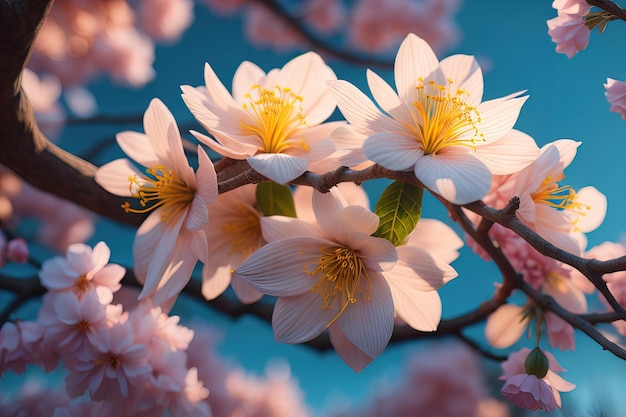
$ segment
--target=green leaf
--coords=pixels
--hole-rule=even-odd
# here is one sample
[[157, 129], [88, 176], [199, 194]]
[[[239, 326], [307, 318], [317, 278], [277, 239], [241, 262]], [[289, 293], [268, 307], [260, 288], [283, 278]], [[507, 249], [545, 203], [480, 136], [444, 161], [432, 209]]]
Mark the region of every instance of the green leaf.
[[277, 215], [281, 215], [296, 218], [296, 211], [292, 193], [290, 187], [287, 185], [283, 185], [273, 182], [265, 182], [257, 184], [256, 193], [257, 204], [262, 213], [266, 216]]
[[423, 188], [398, 181], [394, 181], [383, 192], [375, 208], [375, 214], [379, 215], [380, 221], [379, 226], [373, 236], [385, 238], [391, 242], [394, 246], [398, 246], [414, 229], [420, 219], [421, 213], [423, 192]]

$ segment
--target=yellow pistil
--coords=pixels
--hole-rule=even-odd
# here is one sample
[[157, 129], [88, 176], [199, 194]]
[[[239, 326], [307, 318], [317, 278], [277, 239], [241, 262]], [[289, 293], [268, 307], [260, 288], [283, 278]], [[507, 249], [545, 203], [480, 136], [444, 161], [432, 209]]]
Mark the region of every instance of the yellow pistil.
[[246, 259], [249, 256], [260, 247], [263, 241], [261, 232], [260, 219], [258, 212], [253, 208], [244, 204], [239, 204], [238, 207], [233, 207], [233, 212], [236, 216], [233, 221], [223, 224], [222, 229], [229, 238], [232, 245], [231, 249], [227, 255], [231, 255], [236, 251], [240, 252]]
[[183, 181], [179, 178], [175, 172], [160, 165], [155, 167], [146, 169], [147, 176], [141, 178], [141, 180], [135, 177], [129, 177], [129, 187], [133, 197], [138, 198], [141, 209], [132, 208], [128, 202], [122, 205], [126, 212], [137, 213], [146, 213], [161, 207], [161, 211], [162, 221], [166, 223], [191, 204], [193, 200], [196, 190], [190, 187]]
[[114, 370], [117, 370], [121, 365], [121, 361], [120, 356], [111, 352], [108, 352], [103, 358], [95, 361], [96, 365], [103, 365], [108, 366]]
[[560, 186], [555, 182], [553, 182], [551, 176], [547, 176], [542, 182], [537, 192], [530, 195], [535, 203], [543, 203], [560, 210], [566, 210], [571, 211], [581, 216], [585, 216], [591, 208], [590, 206], [579, 202], [577, 200], [578, 195], [571, 186]]
[[[338, 299], [341, 306], [340, 310], [328, 325], [332, 324], [343, 312], [348, 305], [356, 303], [359, 292], [365, 301], [369, 301], [371, 295], [370, 280], [366, 269], [361, 259], [352, 249], [341, 246], [335, 246], [322, 249], [316, 268], [309, 272], [305, 266], [304, 271], [312, 276], [319, 275], [319, 280], [310, 291], [319, 293], [323, 300], [322, 309], [330, 310]], [[364, 285], [361, 285], [361, 279], [365, 280]]]
[[[293, 145], [289, 143], [288, 138], [295, 129], [306, 124], [301, 105], [303, 97], [296, 95], [290, 88], [276, 86], [272, 89], [263, 88], [259, 85], [254, 85], [250, 93], [246, 95], [248, 102], [243, 104], [243, 108], [250, 111], [256, 120], [257, 125], [248, 125], [242, 122], [241, 126], [252, 134], [257, 136], [261, 139], [263, 146], [263, 151], [267, 153], [281, 153]], [[309, 146], [302, 140], [300, 144], [304, 150], [308, 150]]]
[[[425, 86], [421, 77], [417, 86], [418, 98], [413, 104], [422, 120], [416, 120], [414, 125], [409, 126], [422, 146], [425, 154], [436, 154], [447, 146], [465, 146], [476, 150], [476, 143], [485, 140], [483, 134], [479, 132], [477, 124], [481, 122], [481, 118], [477, 108], [464, 102], [469, 94], [465, 90], [458, 89], [455, 94], [451, 94], [450, 85], [446, 86], [438, 85], [433, 81]], [[471, 138], [467, 137], [467, 133], [472, 133]], [[451, 85], [452, 80], [448, 80]]]

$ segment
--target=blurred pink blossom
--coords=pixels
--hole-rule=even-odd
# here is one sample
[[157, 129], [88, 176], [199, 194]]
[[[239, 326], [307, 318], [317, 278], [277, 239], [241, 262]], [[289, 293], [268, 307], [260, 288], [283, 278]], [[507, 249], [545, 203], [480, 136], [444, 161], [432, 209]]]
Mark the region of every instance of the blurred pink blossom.
[[138, 23], [145, 33], [154, 39], [160, 41], [175, 42], [189, 26], [192, 22], [194, 17], [193, 7], [195, 2], [188, 0], [139, 0], [137, 7]]
[[[34, 376], [28, 376], [16, 392], [2, 398], [5, 393], [0, 391], [0, 408], [2, 416], [21, 417], [32, 417], [57, 416], [54, 409], [67, 406], [69, 398], [65, 392], [64, 387], [56, 385], [47, 385], [45, 380], [39, 378]], [[73, 414], [68, 417], [97, 417], [97, 416], [89, 414]], [[3, 388], [9, 390], [8, 383]]]
[[617, 113], [621, 115], [622, 120], [626, 120], [626, 82], [624, 82], [609, 78], [607, 78], [607, 83], [604, 84], [605, 90], [605, 96], [608, 102], [611, 104], [610, 111]]
[[591, 7], [585, 0], [555, 0], [552, 5], [558, 12], [558, 16], [547, 21], [548, 29], [548, 33], [556, 44], [556, 52], [565, 54], [568, 58], [572, 58], [577, 52], [586, 48], [588, 44], [590, 36], [590, 30], [585, 24], [584, 16], [588, 13]]
[[19, 321], [13, 322], [5, 322], [0, 329], [0, 375], [9, 369], [19, 375], [25, 372], [26, 365], [39, 363], [40, 349], [39, 343], [42, 338], [44, 329], [39, 323], [31, 321]]
[[248, 0], [200, 0], [200, 2], [207, 5], [214, 11], [221, 14], [230, 14], [234, 13], [243, 7], [248, 3]]
[[285, 21], [263, 6], [255, 3], [250, 3], [245, 11], [245, 33], [248, 40], [259, 46], [268, 46], [278, 51], [284, 51], [296, 48], [306, 42], [301, 35], [291, 28]]
[[452, 19], [452, 15], [457, 11], [459, 0], [448, 0], [444, 1], [430, 0], [413, 1], [409, 0], [359, 0], [351, 11], [350, 19], [349, 36], [351, 44], [360, 49], [372, 52], [381, 52], [394, 47], [410, 33], [415, 33], [429, 43], [434, 50], [441, 51], [456, 42], [459, 37], [459, 29]]
[[304, 5], [304, 9], [302, 13], [304, 19], [313, 27], [318, 31], [326, 34], [333, 33], [339, 30], [346, 24], [348, 11], [343, 0], [307, 0]]
[[49, 139], [53, 140], [58, 137], [65, 123], [65, 112], [58, 102], [61, 94], [61, 84], [58, 78], [50, 74], [40, 77], [34, 72], [25, 67], [22, 77], [22, 87], [33, 108], [38, 125], [42, 131]]

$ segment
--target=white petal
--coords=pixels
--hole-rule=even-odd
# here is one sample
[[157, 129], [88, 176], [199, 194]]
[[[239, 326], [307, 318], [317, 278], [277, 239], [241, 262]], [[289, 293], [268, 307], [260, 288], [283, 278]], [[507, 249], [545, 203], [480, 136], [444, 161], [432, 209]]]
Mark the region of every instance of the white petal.
[[218, 194], [217, 177], [214, 166], [204, 150], [198, 145], [198, 161], [199, 165], [196, 177], [197, 177], [196, 184], [197, 189], [196, 192], [202, 198], [206, 204], [212, 204], [217, 198]]
[[441, 300], [438, 293], [435, 291], [422, 292], [414, 291], [405, 291], [407, 288], [392, 285], [391, 287], [395, 308], [400, 318], [413, 328], [420, 331], [430, 332], [436, 330], [441, 320], [442, 309]]
[[445, 263], [435, 258], [426, 250], [412, 246], [400, 246], [396, 248], [398, 255], [398, 263], [389, 271], [385, 272], [385, 275], [389, 281], [391, 286], [396, 282], [402, 282], [403, 287], [417, 291], [430, 291], [438, 289], [458, 275], [452, 267]]
[[379, 106], [388, 114], [395, 119], [403, 123], [410, 124], [414, 124], [410, 114], [393, 89], [379, 75], [368, 69], [367, 72], [367, 78], [368, 84], [374, 98]]
[[363, 151], [368, 159], [388, 169], [399, 171], [407, 170], [413, 167], [419, 158], [423, 155], [423, 151], [420, 145], [414, 140], [409, 137], [389, 132], [382, 132], [373, 134], [366, 139], [363, 146]]
[[418, 100], [416, 87], [418, 83], [418, 79], [421, 78], [425, 81], [433, 80], [437, 85], [446, 85], [447, 81], [439, 65], [439, 61], [431, 48], [426, 41], [413, 34], [409, 34], [401, 44], [397, 54], [394, 66], [394, 73], [397, 90], [401, 101], [410, 105]]
[[360, 299], [355, 303], [348, 305], [337, 321], [347, 338], [359, 349], [368, 356], [375, 358], [385, 349], [391, 337], [394, 325], [394, 309], [392, 296], [389, 286], [383, 277], [378, 274], [370, 274], [370, 284], [371, 295], [369, 300]]
[[368, 135], [374, 132], [383, 131], [394, 131], [398, 129], [399, 123], [382, 113], [369, 98], [356, 87], [346, 81], [341, 80], [337, 81], [328, 81], [328, 85], [331, 91], [337, 100], [337, 104], [341, 112], [348, 122], [356, 128], [359, 133]]
[[298, 296], [288, 297], [280, 297], [275, 304], [272, 320], [272, 325], [274, 332], [275, 339], [280, 342], [287, 343], [300, 343], [308, 341], [318, 336], [326, 328], [333, 317], [330, 311], [322, 308], [323, 300], [318, 294], [309, 292]]
[[96, 244], [93, 248], [92, 253], [93, 269], [98, 271], [102, 269], [106, 265], [108, 264], [110, 257], [111, 253], [110, 249], [105, 242], [101, 241]]
[[425, 186], [443, 197], [452, 203], [461, 205], [479, 200], [486, 196], [490, 189], [492, 176], [488, 168], [472, 154], [466, 150], [449, 147], [435, 155], [426, 155], [417, 161], [414, 172], [416, 176]]
[[440, 66], [449, 82], [452, 80], [450, 84], [450, 93], [453, 97], [459, 89], [464, 90], [469, 94], [464, 98], [464, 102], [471, 105], [477, 105], [481, 102], [483, 93], [483, 78], [481, 69], [474, 56], [459, 54], [447, 57], [440, 62]]
[[[499, 139], [511, 130], [516, 122], [522, 107], [528, 96], [516, 98], [508, 98], [515, 96], [513, 95], [502, 98], [487, 101], [482, 103], [477, 106], [478, 111], [481, 117], [481, 121], [477, 123], [477, 128], [484, 137], [487, 143]], [[513, 93], [516, 95], [520, 93]]]
[[600, 192], [594, 187], [589, 186], [580, 189], [577, 193], [577, 197], [576, 201], [589, 207], [589, 210], [584, 210], [585, 214], [578, 216], [578, 220], [574, 226], [584, 232], [589, 232], [594, 230], [601, 225], [605, 217], [607, 209], [607, 200], [605, 195]]
[[357, 373], [361, 371], [374, 360], [356, 347], [345, 335], [340, 326], [336, 325], [332, 325], [329, 329], [330, 340], [337, 353], [342, 359], [347, 364]]
[[[217, 153], [223, 156], [239, 160], [244, 159], [255, 154], [258, 150], [259, 147], [238, 142], [228, 138], [227, 146], [225, 146], [208, 136], [193, 130], [189, 132], [199, 141], [210, 148]], [[219, 138], [224, 142], [224, 137]]]
[[204, 266], [203, 271], [202, 294], [207, 300], [213, 300], [223, 293], [231, 283], [232, 271], [232, 266], [228, 264], [215, 268], [216, 267], [210, 268], [206, 265]]
[[[338, 242], [342, 242], [346, 244], [350, 241], [352, 233], [360, 232], [366, 235], [370, 235], [375, 232], [378, 227], [379, 221], [379, 217], [367, 209], [361, 206], [346, 206], [336, 216], [329, 218], [327, 224], [330, 228], [325, 230], [332, 234]], [[359, 249], [359, 247], [355, 247], [352, 249]]]
[[143, 133], [128, 131], [117, 133], [116, 140], [121, 149], [133, 160], [146, 167], [153, 167], [159, 164], [159, 159], [152, 147], [148, 136]]
[[405, 245], [415, 246], [426, 250], [431, 254], [441, 260], [449, 263], [456, 259], [459, 255], [457, 250], [463, 246], [463, 241], [451, 227], [438, 220], [434, 219], [421, 218], [418, 223], [413, 233], [410, 234]]
[[486, 338], [490, 345], [496, 348], [507, 348], [517, 342], [527, 328], [528, 321], [523, 318], [523, 307], [511, 304], [504, 304], [491, 314], [487, 320], [485, 331]]
[[479, 145], [475, 156], [479, 159], [489, 168], [493, 175], [508, 175], [522, 170], [536, 160], [539, 154], [539, 149], [532, 137], [520, 131], [513, 129], [499, 140], [483, 145]]
[[280, 184], [285, 184], [293, 180], [303, 174], [307, 169], [309, 162], [305, 159], [286, 154], [282, 154], [264, 153], [249, 157], [247, 160], [251, 167], [264, 176]]
[[274, 296], [291, 296], [310, 292], [312, 287], [316, 284], [316, 279], [306, 272], [305, 268], [312, 270], [319, 261], [321, 248], [330, 247], [335, 243], [315, 238], [295, 237], [280, 240], [269, 243], [258, 250], [253, 254], [236, 270], [236, 274], [262, 293]]
[[282, 239], [300, 236], [312, 236], [323, 237], [319, 229], [310, 223], [301, 220], [283, 216], [271, 216], [260, 218], [263, 237], [266, 242], [271, 242]]
[[190, 207], [188, 212], [185, 224], [186, 228], [190, 231], [198, 231], [202, 229], [207, 223], [209, 218], [206, 204], [202, 198], [198, 195], [195, 195], [193, 199]]
[[332, 228], [334, 227], [334, 223], [333, 219], [340, 213], [342, 209], [346, 207], [347, 203], [342, 195], [334, 188], [327, 193], [322, 193], [315, 190], [312, 194], [312, 206], [315, 217], [322, 231], [331, 236], [333, 235]]
[[210, 98], [212, 103], [224, 109], [237, 106], [231, 95], [219, 79], [210, 65], [206, 62], [204, 69], [204, 80], [207, 93]]
[[359, 256], [368, 270], [377, 271], [386, 271], [392, 268], [397, 263], [397, 252], [395, 247], [386, 239], [374, 237], [356, 231], [349, 242], [349, 246], [358, 252]]
[[261, 84], [266, 75], [264, 71], [254, 63], [247, 61], [245, 61], [240, 64], [233, 77], [232, 89], [233, 93], [233, 97], [237, 103], [245, 103], [249, 101], [245, 96], [251, 92], [253, 86]]
[[138, 178], [142, 177], [142, 173], [127, 159], [117, 159], [98, 168], [95, 174], [95, 180], [102, 188], [115, 195], [127, 197], [132, 197], [133, 193], [131, 189], [131, 185], [130, 178]]

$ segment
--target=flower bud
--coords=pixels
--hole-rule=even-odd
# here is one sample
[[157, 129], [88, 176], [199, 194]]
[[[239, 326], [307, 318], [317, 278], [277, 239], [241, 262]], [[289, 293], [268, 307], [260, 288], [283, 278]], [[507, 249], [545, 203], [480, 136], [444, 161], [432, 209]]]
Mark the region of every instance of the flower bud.
[[546, 376], [549, 369], [549, 362], [546, 356], [538, 346], [530, 352], [525, 361], [525, 369], [527, 374], [536, 376], [537, 378], [542, 379]]

